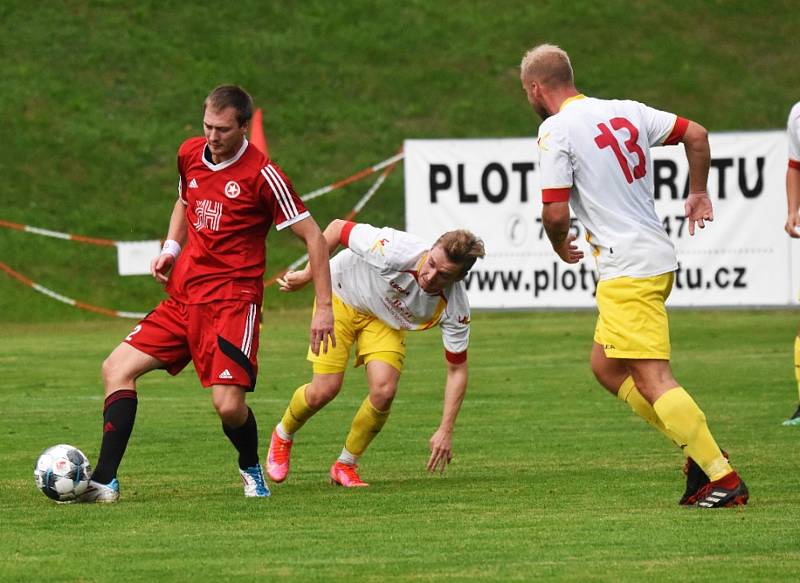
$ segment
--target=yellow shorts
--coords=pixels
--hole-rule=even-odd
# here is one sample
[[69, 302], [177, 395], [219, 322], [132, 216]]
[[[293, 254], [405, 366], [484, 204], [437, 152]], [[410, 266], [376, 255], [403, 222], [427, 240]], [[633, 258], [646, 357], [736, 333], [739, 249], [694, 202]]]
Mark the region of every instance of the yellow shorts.
[[313, 373], [326, 374], [345, 372], [350, 354], [350, 350], [354, 343], [357, 345], [355, 367], [368, 363], [373, 360], [379, 360], [387, 363], [402, 372], [406, 352], [405, 343], [405, 331], [391, 328], [375, 316], [361, 312], [344, 303], [339, 297], [333, 294], [334, 329], [336, 338], [336, 348], [329, 347], [328, 352], [316, 355], [309, 349], [306, 359], [312, 362]]
[[648, 359], [670, 360], [670, 351], [669, 326], [665, 303], [671, 291], [674, 279], [674, 272], [669, 272], [658, 276], [643, 278], [622, 277], [598, 282], [596, 297], [599, 313], [594, 336], [594, 341], [603, 346], [605, 355], [610, 358]]

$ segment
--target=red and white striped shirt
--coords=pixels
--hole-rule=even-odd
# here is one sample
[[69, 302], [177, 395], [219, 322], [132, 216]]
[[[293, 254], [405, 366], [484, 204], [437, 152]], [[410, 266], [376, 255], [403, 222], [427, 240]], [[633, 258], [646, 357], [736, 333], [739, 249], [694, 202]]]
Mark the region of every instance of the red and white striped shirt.
[[186, 206], [186, 216], [188, 223], [188, 240], [169, 278], [167, 292], [182, 303], [204, 303], [220, 300], [238, 300], [258, 303], [262, 301], [266, 251], [265, 239], [273, 223], [280, 230], [310, 216], [288, 179], [279, 168], [246, 140], [235, 157], [215, 165], [204, 154], [207, 139], [200, 137], [187, 139], [178, 150], [179, 197]]

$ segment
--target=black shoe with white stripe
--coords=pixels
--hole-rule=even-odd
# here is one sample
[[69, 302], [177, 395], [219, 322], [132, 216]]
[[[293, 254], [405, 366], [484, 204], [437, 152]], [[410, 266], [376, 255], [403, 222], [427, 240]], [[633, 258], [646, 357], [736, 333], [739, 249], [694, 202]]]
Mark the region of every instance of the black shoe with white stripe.
[[680, 505], [693, 505], [695, 502], [695, 498], [698, 491], [710, 481], [704, 472], [696, 462], [691, 457], [686, 460], [683, 471], [686, 476], [686, 488], [684, 493], [679, 502]]
[[[682, 471], [686, 477], [686, 488], [684, 493], [679, 502], [680, 505], [685, 505], [690, 506], [695, 504], [697, 500], [697, 494], [702, 487], [708, 484], [709, 480], [702, 468], [690, 457], [688, 457]], [[727, 452], [722, 450], [722, 454], [726, 460], [730, 459]]]
[[702, 508], [718, 508], [735, 506], [747, 504], [749, 497], [749, 492], [746, 485], [736, 472], [732, 472], [718, 480], [711, 482], [702, 487], [696, 496], [696, 506]]

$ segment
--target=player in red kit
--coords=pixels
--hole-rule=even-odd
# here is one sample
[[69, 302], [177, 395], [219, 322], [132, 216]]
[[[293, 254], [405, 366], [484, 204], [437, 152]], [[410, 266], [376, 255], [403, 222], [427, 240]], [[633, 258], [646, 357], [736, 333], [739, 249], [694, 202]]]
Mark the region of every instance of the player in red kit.
[[253, 108], [251, 97], [236, 85], [219, 86], [204, 100], [204, 137], [189, 138], [178, 150], [179, 194], [171, 216], [167, 238], [160, 255], [151, 263], [151, 274], [166, 286], [169, 297], [140, 322], [102, 364], [105, 391], [103, 440], [97, 466], [81, 502], [115, 502], [119, 497], [117, 472], [133, 428], [137, 406], [136, 379], [147, 372], [161, 368], [175, 375], [192, 360], [202, 386], [211, 389], [212, 402], [221, 419], [224, 432], [239, 453], [238, 461], [246, 497], [269, 497], [258, 457], [258, 436], [256, 420], [245, 400], [246, 393], [255, 390], [258, 366], [259, 316], [262, 299], [266, 236], [273, 223], [278, 230], [288, 228], [306, 243], [315, 286], [317, 309], [311, 321], [310, 346], [316, 354], [335, 344], [327, 244], [318, 226], [281, 170], [245, 139]]

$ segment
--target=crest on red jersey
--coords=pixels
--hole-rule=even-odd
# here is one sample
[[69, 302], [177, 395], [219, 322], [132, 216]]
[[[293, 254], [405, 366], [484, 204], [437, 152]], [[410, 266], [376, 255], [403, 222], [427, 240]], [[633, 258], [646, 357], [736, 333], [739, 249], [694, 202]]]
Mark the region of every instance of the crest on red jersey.
[[240, 187], [236, 181], [230, 181], [225, 185], [224, 194], [229, 198], [234, 199], [239, 196], [241, 191]]

